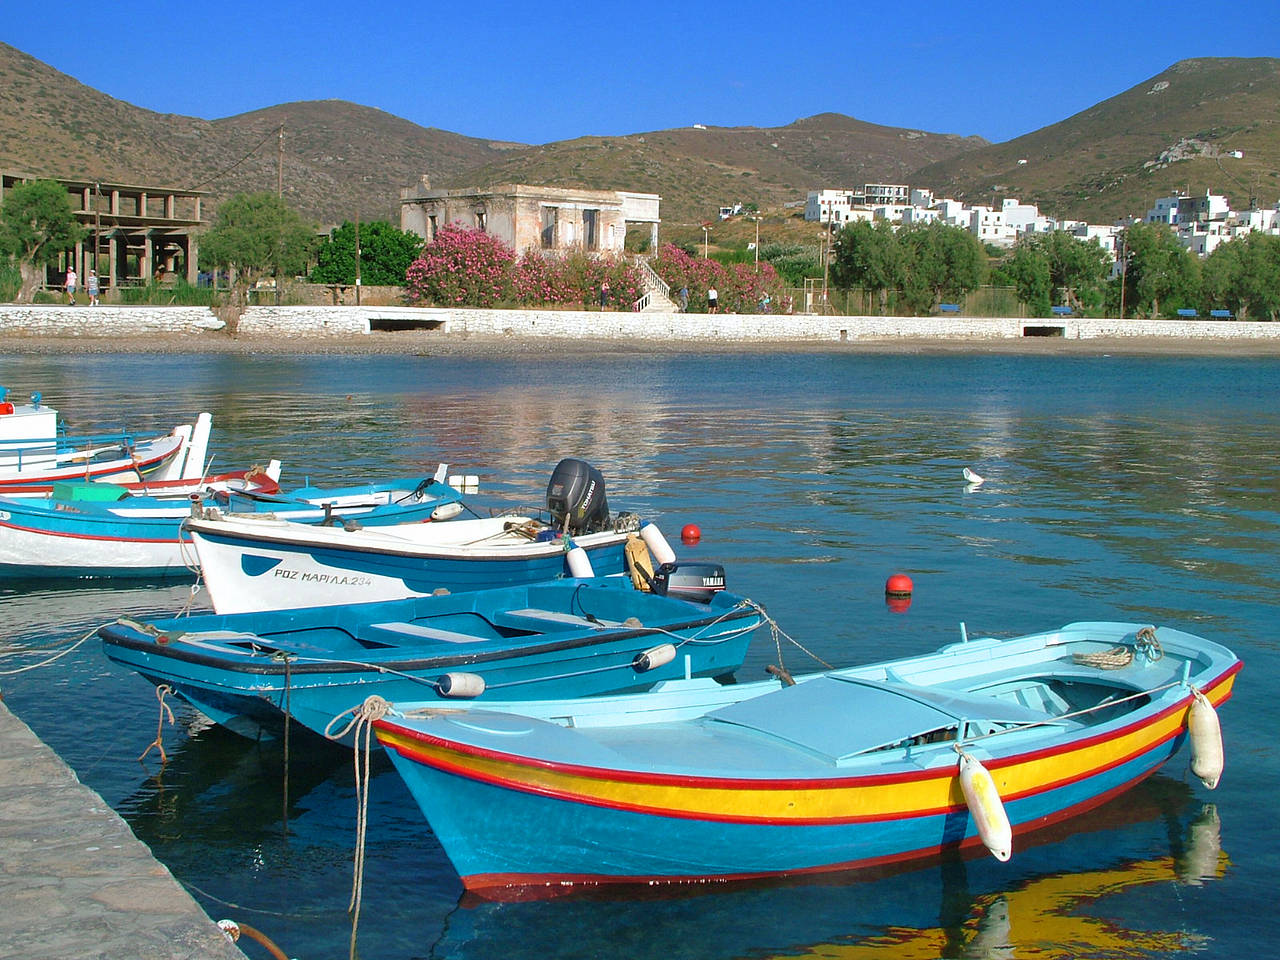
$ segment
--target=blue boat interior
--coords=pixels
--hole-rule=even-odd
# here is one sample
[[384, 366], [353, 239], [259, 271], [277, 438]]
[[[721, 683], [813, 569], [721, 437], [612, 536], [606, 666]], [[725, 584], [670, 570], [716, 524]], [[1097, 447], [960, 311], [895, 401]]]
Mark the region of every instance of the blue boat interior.
[[607, 631], [671, 627], [715, 617], [730, 607], [729, 601], [703, 604], [642, 593], [620, 580], [616, 583], [561, 581], [476, 592], [465, 592], [372, 604], [225, 615], [207, 615], [154, 622], [155, 627], [186, 643], [198, 642], [213, 649], [219, 646], [249, 652], [287, 654], [302, 657], [341, 657], [416, 650], [432, 646], [481, 648], [534, 638], [561, 639]]

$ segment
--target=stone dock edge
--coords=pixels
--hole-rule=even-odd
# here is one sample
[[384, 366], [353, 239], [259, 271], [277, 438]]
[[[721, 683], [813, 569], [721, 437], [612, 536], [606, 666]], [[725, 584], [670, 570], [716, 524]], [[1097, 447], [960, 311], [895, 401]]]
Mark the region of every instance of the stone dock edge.
[[223, 934], [216, 924], [97, 793], [80, 782], [73, 771], [0, 700], [0, 904], [0, 954], [30, 960], [76, 958], [99, 960], [245, 960], [245, 954]]

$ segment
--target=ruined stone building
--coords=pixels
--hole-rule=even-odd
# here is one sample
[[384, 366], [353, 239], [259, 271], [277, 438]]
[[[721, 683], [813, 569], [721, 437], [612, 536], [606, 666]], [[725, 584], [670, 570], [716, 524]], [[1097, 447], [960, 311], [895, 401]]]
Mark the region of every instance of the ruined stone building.
[[496, 237], [520, 253], [537, 250], [562, 252], [577, 249], [592, 252], [622, 254], [629, 224], [649, 225], [650, 249], [657, 249], [660, 197], [655, 194], [502, 184], [486, 188], [432, 189], [426, 176], [420, 182], [400, 191], [401, 229], [414, 232], [431, 242], [440, 228], [453, 223], [482, 230]]

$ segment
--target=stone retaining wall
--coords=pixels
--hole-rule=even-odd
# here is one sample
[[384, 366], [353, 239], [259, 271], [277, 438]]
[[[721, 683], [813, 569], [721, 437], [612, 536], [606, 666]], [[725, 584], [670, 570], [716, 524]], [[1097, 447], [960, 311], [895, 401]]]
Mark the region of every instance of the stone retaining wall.
[[[861, 339], [930, 338], [946, 340], [985, 340], [1048, 336], [1079, 340], [1101, 338], [1244, 339], [1280, 341], [1280, 323], [1191, 320], [1091, 320], [1071, 318], [978, 318], [958, 316], [921, 318], [784, 315], [714, 315], [584, 311], [452, 309], [366, 306], [259, 306], [249, 308], [239, 322], [238, 334], [243, 337], [352, 338], [389, 330], [418, 329], [456, 336], [593, 339], [605, 341], [642, 340], [747, 342], [852, 341]], [[108, 337], [133, 335], [197, 333], [222, 330], [223, 325], [207, 307], [0, 305], [0, 334]]]

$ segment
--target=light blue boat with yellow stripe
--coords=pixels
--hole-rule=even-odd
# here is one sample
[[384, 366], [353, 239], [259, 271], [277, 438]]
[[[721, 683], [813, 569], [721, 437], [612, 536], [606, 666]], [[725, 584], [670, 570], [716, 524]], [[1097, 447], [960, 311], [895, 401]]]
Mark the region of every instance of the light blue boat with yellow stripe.
[[1241, 663], [1227, 647], [1170, 627], [1131, 623], [1081, 622], [1025, 637], [965, 639], [932, 654], [806, 676], [726, 686], [696, 680], [668, 682], [645, 694], [461, 709], [398, 702], [374, 728], [468, 889], [501, 898], [511, 889], [625, 882], [692, 883], [856, 869], [935, 855], [944, 849], [985, 845], [1001, 861], [1015, 854], [1014, 836], [1087, 812], [1150, 776], [1190, 740], [1192, 770], [1208, 788], [1216, 785], [1224, 764], [1217, 707], [1228, 698]]

